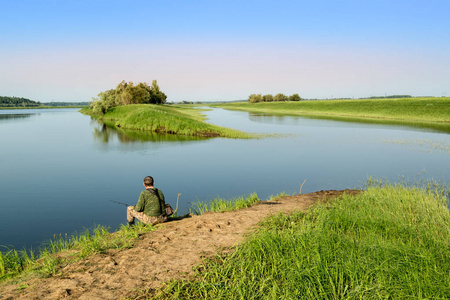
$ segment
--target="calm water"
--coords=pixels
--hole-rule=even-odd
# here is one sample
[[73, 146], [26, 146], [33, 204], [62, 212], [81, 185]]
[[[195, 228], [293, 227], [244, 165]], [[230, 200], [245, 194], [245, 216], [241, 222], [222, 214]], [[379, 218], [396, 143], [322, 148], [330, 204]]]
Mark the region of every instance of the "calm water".
[[283, 191], [290, 194], [299, 192], [300, 184], [306, 179], [302, 193], [326, 189], [361, 188], [368, 176], [397, 182], [403, 177], [411, 181], [432, 177], [448, 185], [450, 181], [450, 134], [403, 127], [371, 125], [294, 117], [278, 117], [220, 110], [214, 110], [207, 113], [211, 123], [251, 132], [280, 133], [283, 137], [254, 140], [212, 139], [201, 139], [115, 131], [72, 109], [58, 110], [38, 110], [0, 111], [0, 245], [11, 245], [17, 248], [34, 247], [58, 234], [70, 234], [99, 224], [115, 228], [126, 222], [125, 207], [108, 201], [114, 200], [134, 205], [142, 189], [142, 179], [147, 175], [154, 176], [157, 188], [162, 189], [169, 203], [174, 206], [177, 194], [181, 192], [179, 213], [187, 213], [191, 202], [209, 200], [218, 196], [228, 198], [256, 192], [261, 200]]

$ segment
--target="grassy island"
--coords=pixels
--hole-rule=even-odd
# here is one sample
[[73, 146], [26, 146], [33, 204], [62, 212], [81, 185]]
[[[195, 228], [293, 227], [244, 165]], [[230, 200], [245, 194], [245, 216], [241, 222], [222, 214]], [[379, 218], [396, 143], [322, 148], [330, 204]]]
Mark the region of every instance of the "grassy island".
[[430, 98], [403, 98], [381, 99], [339, 100], [329, 100], [274, 102], [264, 102], [256, 103], [242, 102], [219, 104], [213, 104], [209, 106], [235, 110], [241, 110], [255, 113], [270, 114], [295, 115], [301, 116], [359, 122], [402, 125], [406, 125], [436, 129], [441, 131], [450, 132], [450, 97]]
[[256, 136], [254, 135], [235, 130], [209, 124], [205, 122], [205, 117], [201, 114], [201, 110], [185, 106], [145, 104], [133, 104], [135, 105], [118, 106], [110, 109], [104, 114], [94, 114], [92, 110], [88, 108], [81, 109], [81, 112], [89, 115], [109, 125], [113, 125], [122, 129], [146, 131], [162, 134], [171, 134], [191, 136], [212, 137], [241, 138], [252, 138]]
[[221, 127], [206, 123], [205, 118], [200, 111], [186, 106], [165, 105], [167, 96], [160, 89], [155, 79], [151, 85], [144, 82], [137, 83], [121, 81], [116, 88], [101, 92], [89, 104], [89, 108], [80, 110], [83, 114], [88, 114], [109, 126], [120, 128], [124, 130], [129, 130], [153, 132], [159, 134], [167, 134], [188, 136], [205, 137], [250, 138], [255, 136], [236, 130]]

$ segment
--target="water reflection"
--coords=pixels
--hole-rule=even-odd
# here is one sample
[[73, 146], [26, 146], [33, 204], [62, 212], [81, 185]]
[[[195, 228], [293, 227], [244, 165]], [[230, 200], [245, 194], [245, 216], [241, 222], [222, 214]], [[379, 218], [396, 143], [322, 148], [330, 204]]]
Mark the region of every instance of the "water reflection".
[[416, 131], [418, 130], [428, 132], [439, 132], [450, 133], [450, 122], [443, 123], [410, 122], [380, 119], [381, 120], [373, 119], [363, 119], [332, 116], [288, 116], [258, 113], [249, 113], [249, 119], [254, 122], [269, 124], [288, 125], [299, 125], [301, 118], [314, 119], [328, 121], [337, 121], [342, 122], [345, 126], [345, 123], [361, 124], [365, 124], [369, 125], [374, 124], [399, 127]]
[[286, 116], [276, 115], [261, 114], [249, 113], [249, 119], [253, 122], [263, 123], [267, 124], [288, 125], [299, 125], [301, 119], [297, 117]]
[[166, 134], [160, 134], [153, 132], [147, 131], [133, 130], [129, 130], [116, 127], [113, 122], [102, 122], [95, 119], [91, 117], [91, 123], [94, 127], [93, 137], [95, 141], [106, 144], [107, 143], [111, 143], [117, 140], [122, 144], [126, 144], [148, 142], [183, 142], [205, 140], [210, 138], [204, 137], [186, 136], [182, 135]]
[[0, 122], [9, 122], [14, 120], [21, 119], [29, 118], [33, 115], [31, 114], [17, 114], [1, 113], [0, 111]]

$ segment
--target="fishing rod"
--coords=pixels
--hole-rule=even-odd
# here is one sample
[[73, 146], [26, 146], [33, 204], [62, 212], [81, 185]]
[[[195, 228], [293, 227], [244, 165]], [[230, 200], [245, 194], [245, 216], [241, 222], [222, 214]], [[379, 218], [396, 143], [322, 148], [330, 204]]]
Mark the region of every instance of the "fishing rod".
[[118, 204], [127, 206], [127, 207], [131, 205], [121, 202], [112, 200], [108, 200], [108, 201]]

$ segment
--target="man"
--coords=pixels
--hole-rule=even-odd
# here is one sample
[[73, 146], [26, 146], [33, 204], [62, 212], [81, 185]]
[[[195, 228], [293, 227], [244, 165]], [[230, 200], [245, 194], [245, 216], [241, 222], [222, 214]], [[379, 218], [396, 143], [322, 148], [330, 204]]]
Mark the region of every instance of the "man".
[[165, 205], [165, 201], [163, 193], [159, 190], [154, 187], [154, 179], [150, 176], [145, 176], [143, 184], [146, 190], [142, 191], [140, 195], [137, 203], [134, 207], [132, 206], [127, 207], [127, 219], [130, 226], [135, 224], [134, 223], [135, 218], [144, 223], [153, 225], [164, 222], [167, 220], [164, 207]]

